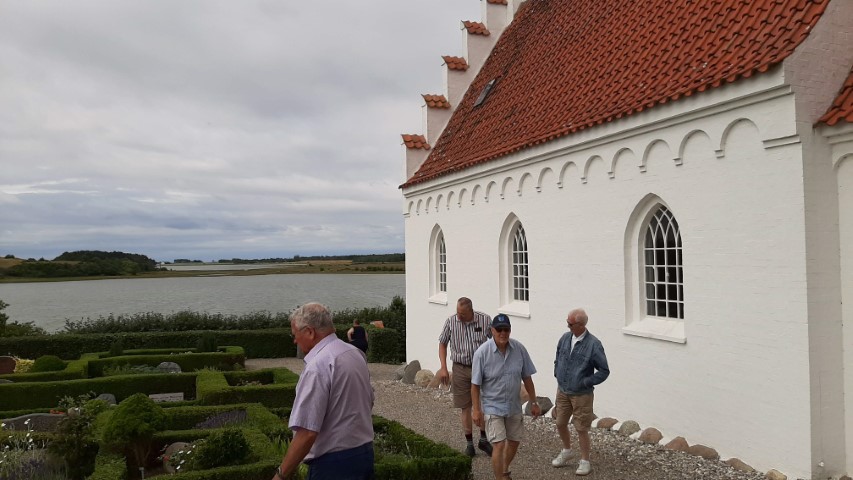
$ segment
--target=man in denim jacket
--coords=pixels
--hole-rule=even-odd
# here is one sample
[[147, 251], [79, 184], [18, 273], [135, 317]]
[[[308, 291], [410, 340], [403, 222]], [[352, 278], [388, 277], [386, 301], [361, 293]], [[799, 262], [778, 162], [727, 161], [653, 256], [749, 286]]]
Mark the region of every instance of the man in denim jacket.
[[606, 380], [610, 373], [604, 349], [600, 341], [586, 329], [588, 317], [583, 309], [575, 309], [568, 313], [567, 324], [570, 330], [561, 337], [557, 346], [554, 374], [558, 383], [558, 389], [555, 408], [557, 429], [564, 448], [552, 462], [553, 467], [567, 466], [572, 453], [571, 448], [571, 438], [568, 426], [569, 418], [573, 416], [572, 423], [577, 429], [581, 458], [575, 475], [587, 475], [591, 472], [589, 431], [593, 418], [593, 387]]

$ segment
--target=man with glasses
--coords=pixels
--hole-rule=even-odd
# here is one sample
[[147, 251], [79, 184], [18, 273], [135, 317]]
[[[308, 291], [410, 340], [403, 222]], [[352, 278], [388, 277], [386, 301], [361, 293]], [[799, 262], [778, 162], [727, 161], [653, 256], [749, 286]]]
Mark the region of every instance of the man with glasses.
[[336, 336], [331, 314], [326, 307], [318, 303], [308, 303], [289, 314], [293, 340], [305, 353], [305, 367], [296, 386], [296, 394], [288, 425], [294, 432], [294, 436], [273, 480], [283, 480], [291, 477], [304, 459], [309, 466], [308, 478], [314, 480], [368, 480], [374, 478], [374, 463], [372, 411], [374, 397], [365, 355], [361, 350], [341, 340]]
[[516, 454], [523, 435], [523, 417], [519, 392], [522, 382], [530, 399], [534, 417], [541, 415], [541, 410], [536, 401], [536, 395], [532, 375], [537, 371], [526, 349], [519, 341], [510, 338], [511, 325], [508, 317], [503, 314], [497, 314], [491, 324], [492, 338], [481, 345], [474, 354], [471, 381], [471, 393], [473, 405], [472, 420], [479, 425], [485, 425], [488, 438], [493, 447], [492, 459], [492, 468], [496, 479], [511, 480], [509, 467]]
[[601, 342], [586, 329], [588, 317], [583, 309], [574, 309], [569, 313], [566, 321], [569, 329], [560, 339], [557, 346], [554, 374], [557, 380], [558, 390], [555, 405], [557, 430], [563, 444], [563, 449], [552, 462], [553, 467], [562, 467], [568, 465], [571, 455], [571, 437], [568, 425], [570, 416], [577, 432], [581, 458], [575, 475], [583, 476], [591, 473], [589, 431], [594, 417], [593, 410], [593, 387], [606, 380], [610, 373], [605, 353]]
[[[473, 310], [472, 300], [462, 296], [457, 302], [457, 313], [446, 320], [439, 338], [438, 352], [441, 366], [435, 375], [442, 384], [447, 384], [449, 375], [446, 360], [449, 344], [453, 363], [452, 376], [453, 406], [460, 409], [460, 416], [467, 444], [465, 453], [471, 457], [475, 456], [472, 433], [473, 429], [471, 413], [472, 406], [471, 391], [471, 369], [474, 352], [491, 336], [489, 329], [491, 318], [486, 314]], [[486, 432], [481, 429], [478, 447], [488, 455], [492, 455], [492, 447], [486, 437]]]

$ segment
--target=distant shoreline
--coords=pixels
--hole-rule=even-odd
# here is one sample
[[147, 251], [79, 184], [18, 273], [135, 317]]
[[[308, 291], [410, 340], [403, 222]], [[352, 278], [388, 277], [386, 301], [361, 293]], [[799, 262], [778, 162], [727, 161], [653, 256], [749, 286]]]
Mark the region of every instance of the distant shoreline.
[[[116, 279], [173, 278], [189, 277], [274, 275], [283, 274], [405, 274], [405, 262], [373, 263], [355, 263], [344, 260], [323, 260], [294, 263], [284, 263], [262, 268], [253, 268], [242, 270], [227, 269], [219, 270], [214, 269], [173, 271], [173, 270], [140, 273], [136, 275], [112, 276], [38, 278], [8, 277], [0, 279], [0, 284], [17, 283], [35, 283], [81, 281]], [[180, 263], [182, 264], [164, 264], [163, 267], [176, 266], [201, 266], [213, 267], [218, 264]], [[219, 264], [225, 266], [243, 265], [241, 264]], [[248, 267], [254, 264], [244, 264]]]

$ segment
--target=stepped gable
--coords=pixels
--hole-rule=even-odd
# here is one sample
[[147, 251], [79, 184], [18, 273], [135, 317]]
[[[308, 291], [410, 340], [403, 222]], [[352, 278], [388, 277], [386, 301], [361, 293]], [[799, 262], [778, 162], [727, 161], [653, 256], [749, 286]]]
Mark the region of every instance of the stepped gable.
[[450, 108], [450, 104], [444, 95], [423, 94], [422, 96], [426, 104], [430, 108], [440, 108], [445, 109]]
[[466, 60], [461, 57], [449, 56], [447, 55], [442, 57], [445, 62], [450, 70], [461, 70], [463, 71], [468, 69], [468, 65]]
[[817, 122], [822, 123], [832, 126], [842, 121], [853, 123], [853, 67], [838, 95], [828, 110]]
[[423, 135], [411, 134], [402, 134], [403, 141], [405, 145], [408, 149], [430, 149], [426, 139]]
[[467, 21], [462, 22], [468, 33], [474, 35], [478, 35], [489, 36], [490, 33], [484, 24], [479, 22]]
[[[649, 0], [641, 2], [634, 0], [529, 0], [521, 6], [512, 23], [507, 27], [474, 80], [423, 165], [403, 184], [404, 188], [603, 123], [768, 70], [783, 61], [804, 40], [823, 13], [830, 0]], [[492, 89], [480, 106], [473, 106], [487, 84], [496, 79]], [[449, 67], [453, 69], [452, 57], [444, 57]]]

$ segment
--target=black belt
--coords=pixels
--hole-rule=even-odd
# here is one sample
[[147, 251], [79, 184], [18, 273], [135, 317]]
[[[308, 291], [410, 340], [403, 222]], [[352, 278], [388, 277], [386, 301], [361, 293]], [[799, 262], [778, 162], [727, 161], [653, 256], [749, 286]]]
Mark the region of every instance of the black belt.
[[462, 366], [468, 368], [472, 368], [472, 365], [466, 364], [455, 362], [453, 362], [455, 366], [456, 365]]

